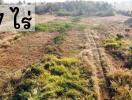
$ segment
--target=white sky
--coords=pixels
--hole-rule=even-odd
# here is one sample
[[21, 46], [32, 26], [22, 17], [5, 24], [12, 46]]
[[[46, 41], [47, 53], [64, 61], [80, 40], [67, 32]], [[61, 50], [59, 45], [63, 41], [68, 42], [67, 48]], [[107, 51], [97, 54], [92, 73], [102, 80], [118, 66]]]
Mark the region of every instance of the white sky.
[[[71, 0], [25, 0], [26, 2], [35, 2], [36, 1], [36, 2], [63, 2], [63, 1], [71, 1]], [[107, 1], [107, 2], [117, 2], [117, 1], [125, 1], [125, 0], [86, 0], [86, 1]], [[6, 2], [6, 3], [14, 3], [14, 2], [18, 2], [19, 0], [4, 0], [4, 2]], [[20, 0], [20, 1], [24, 1], [24, 0]], [[126, 1], [127, 1], [127, 0]]]
[[[115, 7], [118, 9], [123, 9], [128, 10], [132, 9], [132, 0], [85, 0], [88, 1], [104, 1], [114, 4], [115, 2], [119, 4]], [[24, 0], [27, 2], [57, 2], [70, 1], [74, 1], [72, 0]], [[25, 1], [23, 0], [2, 0], [6, 3], [15, 3], [21, 1]], [[130, 2], [129, 3], [129, 1], [130, 1]]]

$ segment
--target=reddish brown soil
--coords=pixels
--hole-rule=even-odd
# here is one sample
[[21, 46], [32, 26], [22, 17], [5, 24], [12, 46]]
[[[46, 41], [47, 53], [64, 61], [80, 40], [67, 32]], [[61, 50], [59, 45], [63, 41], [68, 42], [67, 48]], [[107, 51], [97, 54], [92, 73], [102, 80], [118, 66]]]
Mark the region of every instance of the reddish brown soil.
[[80, 47], [83, 45], [84, 41], [84, 36], [80, 36], [83, 34], [77, 31], [73, 30], [71, 31], [69, 31], [66, 36], [64, 41], [60, 46], [63, 52], [62, 51], [63, 56], [75, 57], [76, 56], [80, 53], [81, 49]]
[[28, 35], [24, 37], [19, 40], [15, 41], [13, 44], [6, 48], [1, 48], [0, 51], [0, 87], [3, 82], [4, 81], [14, 74], [14, 72], [20, 69], [24, 69], [25, 67], [38, 61], [39, 61], [39, 60], [43, 55], [43, 50], [47, 42], [53, 38], [56, 34], [57, 33], [47, 33], [41, 32], [39, 33], [35, 33]]

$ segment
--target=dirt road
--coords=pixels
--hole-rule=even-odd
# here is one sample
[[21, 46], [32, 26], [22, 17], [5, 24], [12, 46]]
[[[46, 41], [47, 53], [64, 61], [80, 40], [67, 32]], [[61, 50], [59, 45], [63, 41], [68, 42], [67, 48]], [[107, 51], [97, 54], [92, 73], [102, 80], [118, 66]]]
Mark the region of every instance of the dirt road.
[[[108, 38], [117, 36], [115, 35], [117, 34], [121, 34], [126, 35], [125, 28], [128, 28], [128, 26], [124, 25], [124, 23], [123, 22], [128, 19], [128, 17], [118, 16], [114, 16], [114, 17], [94, 18], [87, 18], [82, 20], [82, 22], [89, 25], [94, 25], [88, 29], [85, 30], [83, 34], [84, 35], [86, 39], [85, 48], [79, 55], [83, 59], [91, 65], [93, 71], [94, 81], [95, 85], [94, 86], [98, 96], [98, 100], [110, 99], [112, 96], [112, 91], [110, 87], [111, 87], [110, 81], [107, 76], [108, 72], [108, 68], [105, 67], [108, 67], [104, 65], [103, 62], [105, 56], [106, 56], [104, 52], [102, 52], [102, 47], [101, 42], [102, 40]], [[103, 80], [105, 88], [100, 87], [100, 81]], [[132, 34], [127, 34], [130, 35]]]

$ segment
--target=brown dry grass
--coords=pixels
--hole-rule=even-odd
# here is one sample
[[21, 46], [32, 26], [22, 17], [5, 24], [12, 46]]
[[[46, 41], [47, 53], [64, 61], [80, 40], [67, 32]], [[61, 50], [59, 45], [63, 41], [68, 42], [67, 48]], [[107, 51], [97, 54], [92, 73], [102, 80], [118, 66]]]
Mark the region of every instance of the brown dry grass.
[[[0, 49], [0, 87], [6, 81], [4, 80], [8, 80], [14, 72], [20, 69], [25, 69], [26, 67], [27, 66], [31, 64], [39, 61], [43, 55], [44, 49], [49, 41], [50, 41], [55, 37], [57, 33], [46, 33], [40, 32], [38, 33], [36, 35], [36, 33], [28, 35], [14, 42], [9, 47]], [[113, 17], [95, 18], [83, 18], [81, 21], [81, 22], [89, 25], [98, 24], [100, 25], [101, 23], [101, 30], [96, 30], [98, 31], [99, 41], [100, 41], [105, 38], [110, 34], [115, 36], [117, 33], [121, 33], [126, 34], [124, 30], [127, 26], [124, 26], [122, 22], [128, 18], [124, 17], [116, 16], [117, 17]], [[80, 45], [84, 44], [85, 42], [83, 34], [80, 34], [80, 32], [73, 30], [68, 32], [63, 43], [59, 46], [63, 52], [62, 53], [63, 56], [71, 56], [69, 57], [77, 56], [81, 50]], [[67, 20], [67, 18], [51, 16], [49, 15], [44, 16], [40, 15], [42, 16], [36, 16], [37, 20], [36, 21], [37, 23], [41, 23], [51, 21], [58, 19], [63, 20]], [[114, 68], [116, 63], [112, 57], [109, 62], [111, 63], [111, 61]], [[0, 37], [2, 39], [8, 35], [1, 34]]]
[[74, 57], [78, 55], [76, 54], [79, 54], [81, 50], [80, 45], [82, 45], [84, 42], [84, 36], [80, 36], [83, 35], [79, 32], [74, 30], [70, 31], [69, 31], [66, 36], [64, 41], [60, 46], [63, 52], [62, 53], [63, 56]]
[[[6, 48], [4, 48], [0, 49], [0, 73], [4, 73], [5, 74], [0, 74], [1, 83], [0, 85], [1, 87], [5, 79], [7, 82], [7, 78], [9, 79], [14, 73], [16, 71], [20, 69], [22, 70], [23, 69], [27, 66], [38, 61], [39, 61], [39, 60], [43, 55], [43, 50], [47, 42], [53, 38], [56, 34], [54, 32], [54, 34], [39, 32], [41, 33], [34, 34], [36, 33], [32, 34], [31, 34], [22, 38], [22, 39], [15, 41], [14, 44], [10, 45], [10, 47]], [[2, 81], [3, 79], [3, 82]]]

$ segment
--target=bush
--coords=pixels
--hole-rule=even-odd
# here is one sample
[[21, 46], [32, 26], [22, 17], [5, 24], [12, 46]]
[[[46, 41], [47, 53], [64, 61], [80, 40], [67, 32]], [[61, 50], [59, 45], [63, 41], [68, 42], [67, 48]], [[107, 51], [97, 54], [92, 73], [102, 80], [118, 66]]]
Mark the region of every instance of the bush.
[[80, 92], [77, 91], [73, 89], [70, 89], [67, 93], [66, 91], [66, 95], [69, 97], [73, 97], [71, 98], [75, 97], [79, 97], [80, 96]]
[[123, 67], [131, 69], [132, 65], [132, 58], [131, 60], [132, 56], [131, 43], [130, 43], [127, 41], [123, 40], [123, 36], [119, 34], [117, 34], [116, 38], [112, 39], [107, 39], [109, 40], [104, 41], [104, 45], [105, 49], [109, 51], [112, 55], [113, 56], [117, 58], [122, 61], [123, 61], [122, 67], [123, 65]]
[[116, 50], [120, 48], [121, 46], [117, 43], [107, 43], [106, 45], [105, 43], [105, 48], [108, 50]]
[[[23, 100], [24, 99], [26, 100], [30, 98], [35, 99], [41, 100], [53, 99], [57, 99], [61, 98], [61, 100], [65, 98], [68, 99], [74, 99], [72, 98], [81, 99], [87, 99], [85, 98], [89, 96], [93, 99], [95, 99], [95, 95], [94, 90], [92, 86], [88, 87], [88, 83], [87, 83], [89, 79], [87, 78], [82, 77], [80, 71], [80, 65], [81, 65], [79, 60], [75, 58], [60, 58], [60, 59], [53, 55], [45, 55], [45, 57], [43, 58], [41, 63], [36, 65], [32, 66], [34, 68], [31, 68], [30, 73], [33, 73], [37, 76], [33, 78], [28, 78], [24, 77], [22, 80], [22, 84], [18, 85], [18, 87], [16, 87], [20, 90], [14, 93], [13, 99], [17, 97], [18, 98], [19, 96], [19, 100]], [[35, 89], [37, 89], [37, 93], [35, 94], [34, 95], [32, 91]], [[91, 80], [93, 83], [92, 79]], [[26, 77], [26, 74], [25, 75]]]
[[43, 67], [39, 65], [32, 65], [31, 72], [31, 73], [36, 75], [37, 76], [38, 76], [42, 73], [43, 69]]
[[119, 34], [115, 35], [117, 36], [116, 38], [117, 40], [121, 40], [125, 37], [123, 35]]
[[73, 66], [77, 66], [75, 65], [79, 64], [79, 60], [75, 58], [64, 58], [57, 61], [57, 63], [61, 65], [62, 64], [66, 66], [70, 66], [68, 67]]
[[54, 62], [55, 60], [55, 63], [58, 59], [57, 56], [56, 56], [52, 54], [48, 54], [44, 56], [41, 60], [42, 63], [50, 62]]
[[119, 34], [116, 34], [118, 35], [114, 38], [105, 40], [104, 43], [104, 47], [108, 50], [113, 50], [111, 51], [116, 50], [117, 50], [125, 48], [127, 46], [127, 42], [123, 40], [123, 36]]
[[53, 66], [55, 67], [51, 67], [50, 70], [53, 75], [62, 75], [67, 72], [68, 72], [67, 69], [63, 66]]

